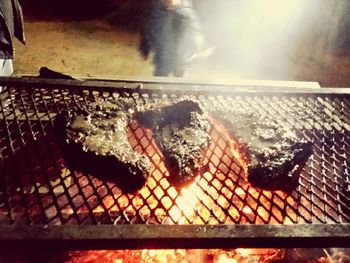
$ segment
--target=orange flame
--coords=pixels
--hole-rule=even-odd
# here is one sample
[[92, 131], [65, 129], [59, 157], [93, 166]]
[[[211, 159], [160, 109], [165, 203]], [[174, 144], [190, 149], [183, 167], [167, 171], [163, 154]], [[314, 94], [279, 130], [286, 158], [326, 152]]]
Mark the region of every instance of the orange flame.
[[246, 214], [252, 214], [253, 213], [252, 209], [248, 206], [244, 206], [246, 207], [243, 207], [242, 212]]
[[187, 262], [192, 263], [196, 262], [203, 263], [207, 262], [220, 263], [254, 262], [266, 262], [283, 261], [284, 257], [284, 250], [278, 249], [248, 249], [238, 248], [240, 249], [223, 250], [213, 249], [205, 250], [169, 249], [165, 250], [161, 249], [125, 250], [103, 250], [79, 251], [69, 252], [64, 263], [85, 263], [89, 262], [118, 263], [149, 262]]
[[243, 168], [246, 173], [248, 170], [248, 157], [244, 154], [246, 154], [242, 149], [243, 144], [242, 144], [237, 141], [233, 139], [226, 127], [221, 123], [213, 118], [209, 116], [209, 120], [214, 126], [221, 135], [222, 135], [229, 145], [230, 151], [233, 156], [239, 163]]
[[236, 259], [232, 258], [231, 259], [228, 255], [224, 254], [220, 254], [217, 259], [217, 263], [238, 263], [238, 261]]
[[180, 223], [185, 223], [185, 219], [190, 217], [194, 214], [196, 206], [199, 202], [200, 201], [198, 197], [199, 196], [201, 196], [201, 192], [202, 192], [199, 186], [194, 182], [189, 186], [185, 188], [181, 189], [180, 194], [176, 199], [175, 204], [176, 202], [176, 206], [174, 206], [170, 209], [169, 213], [171, 217], [175, 222]]

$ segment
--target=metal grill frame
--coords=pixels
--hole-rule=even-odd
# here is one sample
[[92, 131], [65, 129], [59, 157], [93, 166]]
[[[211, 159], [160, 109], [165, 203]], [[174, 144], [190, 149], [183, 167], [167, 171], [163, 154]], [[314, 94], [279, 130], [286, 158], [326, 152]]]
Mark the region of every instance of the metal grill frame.
[[[30, 242], [31, 244], [46, 245], [56, 244], [62, 247], [81, 249], [106, 248], [223, 248], [246, 247], [315, 247], [330, 246], [339, 247], [350, 246], [350, 223], [344, 223], [340, 224], [307, 224], [285, 225], [148, 225], [78, 225], [47, 226], [29, 225], [0, 225], [0, 244]], [[65, 80], [32, 78], [0, 78], [0, 86], [19, 86], [67, 88], [99, 89], [99, 91], [108, 91], [112, 89], [118, 92], [132, 93], [137, 92], [142, 94], [148, 90], [155, 90], [161, 93], [167, 91], [182, 94], [199, 94], [203, 93], [217, 95], [233, 94], [238, 95], [248, 94], [281, 96], [288, 95], [308, 96], [314, 94], [318, 96], [345, 96], [350, 99], [350, 88], [324, 88], [320, 89], [287, 87], [269, 87], [253, 86], [247, 87], [227, 85], [179, 82], [171, 81], [162, 82], [157, 80], [125, 80], [111, 81], [89, 80]]]

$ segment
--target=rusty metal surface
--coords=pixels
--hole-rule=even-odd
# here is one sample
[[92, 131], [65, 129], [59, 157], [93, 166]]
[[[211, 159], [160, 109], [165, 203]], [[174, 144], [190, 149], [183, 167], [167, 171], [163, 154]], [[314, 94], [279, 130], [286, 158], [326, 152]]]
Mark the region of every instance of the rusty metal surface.
[[244, 83], [244, 82], [232, 85], [224, 83], [205, 83], [193, 81], [189, 82], [186, 80], [179, 81], [179, 79], [155, 78], [157, 79], [138, 79], [108, 80], [86, 79], [77, 79], [73, 80], [69, 79], [50, 79], [31, 77], [14, 78], [12, 77], [1, 77], [0, 82], [4, 84], [2, 85], [17, 86], [23, 85], [33, 87], [56, 87], [69, 88], [96, 89], [104, 89], [115, 90], [116, 92], [126, 90], [131, 91], [136, 89], [140, 86], [146, 89], [172, 91], [188, 93], [200, 93], [215, 94], [230, 93], [234, 92], [239, 93], [266, 93], [283, 94], [283, 93], [292, 94], [350, 94], [350, 88], [316, 88], [318, 85], [306, 84], [293, 86], [293, 82], [283, 82], [283, 85], [278, 82], [272, 82], [273, 85], [269, 86], [266, 82], [263, 86], [258, 85], [259, 81], [255, 83], [253, 82], [249, 85]]
[[69, 249], [108, 249], [126, 248], [130, 249], [151, 248], [207, 248], [266, 247], [273, 248], [302, 247], [348, 247], [350, 239], [350, 224], [337, 225], [333, 224], [324, 225], [314, 224], [283, 225], [153, 225], [135, 224], [133, 225], [100, 225], [96, 226], [90, 225], [78, 226], [74, 225], [58, 226], [30, 226], [20, 225], [1, 227], [0, 245], [19, 244], [26, 242], [32, 245], [45, 245], [49, 247], [57, 247]]
[[[126, 224], [145, 224], [145, 229], [152, 224], [180, 225], [185, 224], [198, 225], [248, 225], [253, 229], [262, 225], [268, 228], [272, 224], [283, 224], [285, 234], [292, 230], [291, 226], [302, 224], [322, 224], [317, 229], [320, 234], [331, 225], [336, 231], [325, 234], [330, 238], [343, 239], [339, 231], [350, 223], [350, 162], [350, 89], [279, 89], [236, 87], [225, 86], [166, 83], [143, 83], [141, 88], [138, 82], [119, 82], [30, 79], [1, 79], [2, 86], [8, 86], [0, 97], [0, 229], [16, 230], [13, 226], [67, 225]], [[227, 140], [214, 126], [211, 131], [212, 143], [206, 155], [209, 160], [209, 169], [188, 189], [178, 193], [166, 180], [167, 173], [160, 154], [149, 135], [135, 123], [130, 125], [129, 139], [137, 151], [144, 152], [151, 158], [153, 169], [145, 187], [136, 195], [125, 195], [112, 183], [107, 183], [92, 176], [67, 169], [52, 131], [52, 122], [57, 113], [65, 109], [69, 103], [85, 104], [97, 99], [127, 97], [133, 98], [136, 105], [166, 100], [173, 101], [185, 96], [198, 100], [208, 109], [230, 110], [237, 107], [260, 114], [273, 116], [301, 137], [314, 142], [314, 152], [302, 171], [298, 188], [290, 194], [257, 190], [250, 186], [239, 162], [232, 156]], [[295, 232], [294, 243], [302, 236], [302, 232]], [[273, 233], [266, 232], [264, 238], [275, 237]]]

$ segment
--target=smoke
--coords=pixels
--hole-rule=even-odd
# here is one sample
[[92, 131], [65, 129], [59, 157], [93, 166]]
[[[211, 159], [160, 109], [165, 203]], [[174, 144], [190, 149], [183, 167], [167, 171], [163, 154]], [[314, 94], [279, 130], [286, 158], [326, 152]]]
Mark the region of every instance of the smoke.
[[[307, 44], [310, 48], [305, 52], [310, 54], [314, 52], [315, 46], [319, 46], [319, 42], [326, 43], [330, 47], [336, 35], [337, 22], [333, 20], [338, 19], [342, 15], [334, 16], [334, 12], [341, 12], [334, 9], [337, 5], [333, 1], [303, 0], [226, 0], [197, 5], [204, 32], [209, 42], [217, 48], [210, 63], [214, 63], [216, 68], [221, 68], [238, 77], [247, 78], [264, 78], [285, 79], [290, 75], [289, 68], [297, 58], [295, 54]], [[324, 25], [325, 21], [333, 21], [331, 25]], [[320, 48], [326, 49], [325, 45]]]

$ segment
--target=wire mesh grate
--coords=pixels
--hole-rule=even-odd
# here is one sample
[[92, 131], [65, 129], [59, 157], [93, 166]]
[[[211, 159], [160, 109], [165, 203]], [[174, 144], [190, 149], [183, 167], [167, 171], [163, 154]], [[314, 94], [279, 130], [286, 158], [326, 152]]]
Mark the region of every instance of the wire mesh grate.
[[150, 132], [143, 129], [135, 122], [131, 122], [128, 134], [130, 143], [136, 151], [146, 154], [152, 162], [152, 170], [145, 186], [135, 195], [123, 194], [115, 184], [103, 181], [91, 175], [69, 170], [65, 165], [53, 131], [53, 121], [56, 115], [70, 104], [87, 104], [98, 99], [128, 97], [134, 100], [135, 106], [162, 101], [174, 101], [185, 96], [180, 92], [144, 90], [140, 92], [130, 92], [126, 90], [63, 87], [32, 87], [24, 85], [16, 87], [9, 87], [2, 92], [0, 100], [0, 224], [20, 223], [33, 225], [38, 224], [136, 224], [286, 224], [309, 223], [348, 223], [350, 219], [349, 175], [350, 131], [350, 102], [347, 96], [309, 94], [305, 95], [292, 94], [286, 95], [231, 94], [226, 96], [198, 93], [185, 95], [200, 101], [208, 109], [228, 110], [238, 107], [247, 111], [253, 111], [263, 115], [273, 116], [287, 127], [297, 132], [299, 136], [314, 142], [314, 151], [301, 173], [299, 186], [291, 195], [278, 191], [262, 191], [250, 186], [240, 162], [234, 157], [228, 140], [216, 126], [212, 126], [210, 133], [212, 139], [206, 154], [208, 169], [194, 183], [178, 192], [166, 181], [167, 174], [162, 155], [155, 143]]

